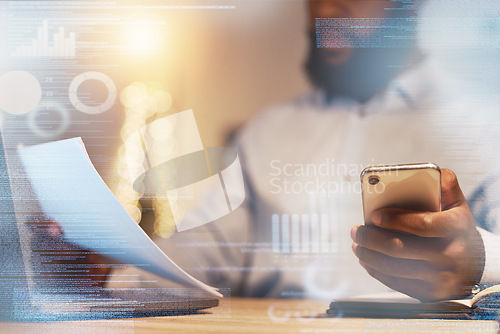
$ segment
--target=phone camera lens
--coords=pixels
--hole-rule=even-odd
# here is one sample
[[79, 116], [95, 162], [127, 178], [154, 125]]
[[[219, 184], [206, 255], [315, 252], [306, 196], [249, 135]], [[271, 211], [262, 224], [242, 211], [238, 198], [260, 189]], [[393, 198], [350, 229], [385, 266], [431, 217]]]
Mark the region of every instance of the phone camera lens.
[[377, 185], [380, 181], [379, 177], [377, 176], [370, 176], [368, 179], [368, 183], [371, 185]]

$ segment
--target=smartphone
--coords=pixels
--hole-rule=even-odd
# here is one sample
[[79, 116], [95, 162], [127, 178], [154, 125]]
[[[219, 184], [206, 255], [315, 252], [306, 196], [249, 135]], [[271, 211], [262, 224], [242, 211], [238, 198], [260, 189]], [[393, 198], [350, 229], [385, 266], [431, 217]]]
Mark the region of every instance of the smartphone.
[[400, 208], [415, 211], [432, 211], [437, 212], [441, 210], [441, 170], [435, 163], [417, 163], [415, 164], [385, 165], [366, 167], [361, 174], [361, 181], [363, 208], [365, 224], [371, 224], [371, 214], [376, 210], [383, 208]]

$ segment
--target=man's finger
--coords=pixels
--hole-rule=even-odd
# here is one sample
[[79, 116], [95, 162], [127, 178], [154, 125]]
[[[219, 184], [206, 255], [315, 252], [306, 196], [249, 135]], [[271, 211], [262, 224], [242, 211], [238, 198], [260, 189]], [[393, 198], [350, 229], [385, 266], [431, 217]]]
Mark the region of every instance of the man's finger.
[[428, 260], [426, 261], [436, 260], [436, 254], [440, 254], [442, 247], [442, 240], [431, 238], [422, 238], [417, 236], [404, 234], [369, 226], [360, 225], [353, 228], [351, 235], [354, 242], [363, 247], [392, 257], [417, 260]]
[[438, 237], [442, 238], [459, 234], [469, 229], [469, 220], [467, 208], [461, 206], [454, 207], [448, 210], [439, 212], [418, 212], [401, 209], [389, 209], [391, 208], [377, 210], [372, 214], [371, 219], [374, 225], [387, 229], [404, 232], [424, 237]]
[[58, 238], [62, 236], [63, 234], [63, 230], [61, 226], [56, 222], [51, 220], [45, 220], [40, 222], [39, 222], [37, 226], [36, 227], [32, 227], [35, 234], [36, 234], [42, 237]]
[[386, 255], [355, 244], [353, 244], [353, 250], [355, 254], [362, 263], [368, 265], [378, 271], [393, 277], [413, 279], [424, 280], [432, 279], [433, 271], [429, 262], [427, 262], [420, 260], [414, 260], [397, 258]]
[[27, 219], [25, 223], [36, 235], [41, 236], [48, 236], [53, 238], [57, 238], [63, 236], [63, 230], [59, 223], [44, 216], [32, 216]]
[[48, 221], [47, 224], [47, 229], [48, 235], [54, 238], [57, 238], [62, 236], [63, 235], [63, 231], [62, 228], [57, 222], [53, 221]]

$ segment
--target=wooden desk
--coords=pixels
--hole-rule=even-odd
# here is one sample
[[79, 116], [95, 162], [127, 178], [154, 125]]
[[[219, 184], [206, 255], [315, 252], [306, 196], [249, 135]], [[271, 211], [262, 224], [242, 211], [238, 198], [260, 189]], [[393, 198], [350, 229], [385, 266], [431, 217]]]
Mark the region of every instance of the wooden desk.
[[79, 321], [73, 322], [0, 324], [0, 333], [179, 333], [235, 333], [239, 334], [248, 333], [287, 333], [314, 334], [348, 332], [352, 333], [375, 332], [381, 333], [394, 332], [427, 332], [468, 333], [472, 331], [480, 333], [498, 333], [499, 326], [497, 322], [491, 321], [418, 320], [365, 319], [327, 318], [323, 316], [329, 302], [290, 300], [275, 300], [232, 298], [226, 300], [218, 307], [201, 314], [167, 317], [157, 317], [111, 320]]

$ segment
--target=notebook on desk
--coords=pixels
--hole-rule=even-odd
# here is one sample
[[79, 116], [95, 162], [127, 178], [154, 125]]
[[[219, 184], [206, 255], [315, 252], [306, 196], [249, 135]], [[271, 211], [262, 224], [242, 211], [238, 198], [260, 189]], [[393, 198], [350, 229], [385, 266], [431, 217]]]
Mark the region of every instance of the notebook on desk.
[[[101, 194], [85, 193], [91, 191], [90, 182], [103, 182], [91, 164], [83, 166], [88, 157], [85, 151], [71, 152], [58, 150], [66, 144], [76, 148], [82, 141], [75, 140], [59, 144], [42, 144], [39, 148], [27, 149], [20, 154], [21, 160], [14, 150], [6, 156], [0, 132], [0, 255], [3, 260], [0, 269], [0, 316], [3, 321], [54, 321], [63, 320], [130, 317], [140, 315], [156, 315], [183, 314], [217, 306], [222, 295], [219, 291], [197, 280], [185, 272], [167, 257], [134, 222], [130, 223], [106, 185], [100, 184]], [[61, 207], [54, 219], [62, 224], [66, 237], [81, 248], [97, 251], [106, 251], [107, 255], [123, 262], [141, 266], [182, 285], [185, 288], [117, 288], [111, 289], [67, 284], [64, 278], [45, 279], [43, 287], [35, 282], [38, 277], [46, 274], [34, 268], [26, 240], [27, 236], [17, 218], [15, 201], [27, 201], [19, 192], [19, 181], [24, 179], [23, 187], [30, 184], [25, 176], [19, 176], [22, 169], [39, 171], [36, 166], [20, 163], [30, 160], [44, 164], [47, 159], [53, 162], [69, 159], [67, 166], [60, 167], [52, 166], [42, 170], [43, 177], [48, 177], [41, 183], [28, 174], [35, 192], [45, 198], [39, 198], [42, 208], [47, 200], [55, 204], [69, 200], [68, 191], [78, 192], [76, 197], [85, 199], [77, 205]], [[105, 204], [95, 208], [104, 212], [93, 212], [86, 200], [94, 197]], [[114, 225], [118, 223], [118, 233], [123, 233], [115, 238], [107, 238]], [[82, 187], [75, 188], [71, 178], [81, 181]], [[66, 270], [61, 260], [55, 267], [60, 271]], [[95, 180], [81, 179], [85, 171]], [[51, 250], [49, 245], [43, 251], [49, 255], [45, 258], [49, 261]], [[53, 186], [47, 194], [44, 181]], [[75, 163], [85, 170], [66, 170], [70, 167], [77, 168]], [[50, 154], [42, 159], [37, 154]], [[119, 212], [106, 212], [114, 207]], [[10, 174], [15, 171], [15, 181]], [[56, 176], [63, 179], [56, 182]]]
[[446, 300], [434, 302], [422, 302], [398, 292], [391, 292], [383, 294], [369, 295], [337, 300], [332, 301], [327, 312], [328, 315], [336, 317], [390, 318], [399, 319], [419, 318], [442, 319], [497, 319], [500, 314], [500, 285], [496, 285], [483, 290], [471, 298], [452, 300]]

